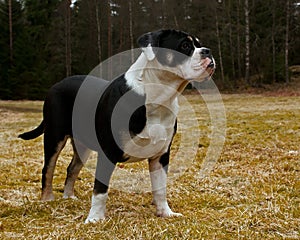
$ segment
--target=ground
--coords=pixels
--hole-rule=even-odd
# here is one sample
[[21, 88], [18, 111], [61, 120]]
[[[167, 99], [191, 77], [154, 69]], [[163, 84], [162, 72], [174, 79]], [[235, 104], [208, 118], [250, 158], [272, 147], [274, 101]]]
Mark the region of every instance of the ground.
[[[93, 184], [93, 154], [90, 161], [81, 173], [76, 183], [76, 194], [79, 199], [61, 199], [66, 169], [71, 157], [71, 148], [69, 143], [58, 161], [54, 182], [54, 190], [57, 200], [50, 202], [40, 202], [41, 172], [43, 164], [43, 146], [42, 137], [29, 141], [17, 140], [17, 135], [36, 126], [41, 119], [42, 101], [0, 101], [0, 120], [1, 124], [0, 141], [1, 148], [0, 157], [0, 239], [161, 239], [300, 239], [300, 143], [300, 93], [292, 87], [292, 91], [269, 91], [265, 94], [223, 94], [222, 98], [226, 111], [226, 140], [220, 157], [212, 172], [205, 178], [197, 177], [210, 144], [212, 127], [207, 106], [200, 95], [184, 94], [196, 113], [196, 117], [192, 119], [185, 111], [185, 105], [181, 107], [179, 127], [172, 149], [172, 158], [179, 152], [178, 147], [184, 144], [197, 147], [196, 154], [189, 150], [183, 155], [179, 155], [179, 164], [172, 162], [170, 171], [171, 177], [180, 165], [184, 164], [184, 171], [169, 182], [168, 199], [173, 210], [182, 213], [183, 217], [164, 219], [155, 216], [155, 209], [151, 202], [151, 194], [138, 187], [123, 191], [118, 186], [110, 189], [106, 220], [98, 223], [85, 225], [84, 220], [88, 214]], [[133, 178], [122, 179], [124, 185], [138, 182], [148, 178], [147, 174], [134, 175], [146, 166], [133, 164], [118, 167], [133, 173]], [[189, 131], [194, 132], [201, 131], [197, 140], [190, 134], [184, 138], [184, 133]], [[188, 121], [198, 124], [189, 126]]]

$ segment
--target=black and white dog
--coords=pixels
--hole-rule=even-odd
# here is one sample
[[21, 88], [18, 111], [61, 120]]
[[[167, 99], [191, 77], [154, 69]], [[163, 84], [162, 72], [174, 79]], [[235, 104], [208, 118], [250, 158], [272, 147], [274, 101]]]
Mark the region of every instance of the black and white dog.
[[[166, 184], [171, 142], [176, 131], [176, 116], [178, 112], [177, 98], [190, 81], [203, 81], [214, 73], [215, 62], [208, 48], [203, 47], [197, 38], [185, 32], [174, 30], [160, 30], [144, 34], [137, 41], [142, 50], [139, 57], [126, 73], [109, 82], [94, 77], [80, 76], [69, 77], [54, 85], [49, 91], [44, 103], [43, 114], [43, 120], [37, 128], [29, 132], [23, 133], [19, 137], [26, 140], [35, 138], [44, 133], [44, 154], [45, 160], [42, 175], [42, 200], [53, 200], [52, 183], [54, 170], [58, 156], [65, 144], [67, 139], [71, 138], [74, 151], [74, 156], [67, 170], [67, 177], [65, 182], [64, 197], [74, 197], [74, 183], [88, 156], [89, 149], [97, 150], [98, 158], [91, 208], [85, 223], [94, 222], [105, 218], [105, 212], [109, 181], [115, 166], [119, 162], [130, 162], [148, 159], [153, 196], [153, 201], [157, 209], [156, 214], [161, 217], [180, 216], [181, 214], [173, 212], [168, 205], [166, 197]], [[92, 124], [85, 124], [83, 114], [75, 117], [79, 122], [74, 121], [74, 113], [73, 109], [76, 101], [82, 102], [85, 109], [89, 107], [89, 102], [96, 95], [100, 96], [97, 101]], [[78, 93], [85, 80], [91, 82], [91, 95], [88, 91], [78, 99]], [[94, 130], [98, 145], [90, 142], [85, 132]], [[76, 124], [82, 128], [74, 133], [74, 128]]]

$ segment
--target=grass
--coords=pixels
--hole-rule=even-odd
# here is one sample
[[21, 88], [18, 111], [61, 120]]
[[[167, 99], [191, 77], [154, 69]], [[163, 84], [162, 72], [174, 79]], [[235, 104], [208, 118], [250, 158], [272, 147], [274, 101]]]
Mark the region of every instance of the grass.
[[[43, 164], [43, 145], [41, 137], [31, 141], [23, 141], [16, 138], [18, 134], [37, 126], [41, 118], [42, 102], [22, 101], [0, 101], [0, 120], [1, 124], [0, 139], [1, 148], [0, 157], [0, 239], [7, 239], [167, 239], [300, 239], [300, 141], [300, 97], [295, 96], [223, 95], [227, 118], [227, 129], [226, 142], [220, 159], [209, 177], [202, 179], [196, 177], [208, 147], [210, 128], [208, 111], [198, 95], [186, 95], [196, 111], [198, 126], [189, 127], [183, 126], [176, 137], [172, 153], [174, 157], [184, 133], [189, 130], [193, 132], [200, 130], [198, 150], [195, 159], [189, 168], [185, 167], [181, 175], [169, 183], [168, 198], [173, 210], [180, 212], [185, 216], [178, 218], [164, 219], [155, 217], [155, 208], [151, 204], [151, 193], [142, 191], [120, 191], [116, 188], [110, 189], [107, 207], [107, 220], [95, 224], [84, 225], [83, 222], [88, 213], [93, 185], [93, 175], [92, 166], [83, 169], [76, 184], [77, 200], [61, 199], [66, 169], [71, 157], [71, 148], [69, 144], [60, 156], [55, 173], [54, 189], [57, 200], [50, 202], [40, 202], [41, 172]], [[146, 166], [141, 164], [124, 165], [124, 169], [134, 172]], [[182, 107], [181, 121], [189, 121], [189, 116]], [[191, 145], [195, 144], [193, 137], [187, 137], [184, 144]], [[171, 175], [176, 171], [176, 167], [185, 162], [181, 159], [181, 164], [171, 165]], [[127, 182], [136, 180], [128, 178]]]

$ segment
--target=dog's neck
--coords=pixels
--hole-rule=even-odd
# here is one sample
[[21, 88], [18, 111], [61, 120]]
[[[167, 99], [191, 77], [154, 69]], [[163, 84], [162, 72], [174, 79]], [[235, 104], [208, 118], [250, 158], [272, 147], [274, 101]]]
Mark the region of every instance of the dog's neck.
[[[128, 70], [125, 74], [125, 78], [129, 87], [134, 91], [140, 95], [148, 95], [149, 99], [154, 99], [158, 98], [161, 103], [163, 103], [165, 99], [169, 100], [174, 98], [174, 94], [177, 95], [181, 94], [187, 85], [188, 81], [182, 78], [182, 74], [178, 68], [172, 68], [165, 66], [161, 65], [155, 57], [152, 61], [148, 60], [144, 53], [141, 53], [139, 57], [136, 61]], [[166, 91], [166, 87], [177, 91]]]
[[[177, 103], [177, 99], [178, 95], [182, 93], [186, 86], [187, 86], [188, 82], [180, 76], [181, 74], [179, 68], [172, 68], [162, 65], [158, 62], [156, 58], [150, 61], [149, 61], [144, 53], [141, 54], [134, 64], [132, 65], [126, 73], [125, 76], [127, 84], [131, 89], [137, 93], [146, 97], [146, 101], [145, 104], [147, 109], [147, 113], [161, 112], [157, 110], [163, 107], [169, 109], [173, 111]], [[177, 114], [176, 110], [174, 113]]]
[[180, 77], [180, 75], [175, 68], [170, 68], [163, 66], [155, 59], [149, 61], [143, 53], [142, 53], [135, 63], [130, 68], [126, 73], [125, 76], [128, 85], [137, 93], [145, 96], [146, 115], [147, 119], [146, 127], [144, 129], [137, 137], [140, 139], [151, 139], [152, 144], [155, 144], [161, 141], [170, 142], [174, 132], [174, 127], [179, 109], [177, 96], [180, 95], [188, 83], [189, 82]]
[[144, 70], [147, 64], [147, 59], [143, 52], [139, 57], [131, 66], [127, 71], [125, 74], [125, 78], [128, 86], [139, 95], [145, 95], [145, 92], [142, 79]]

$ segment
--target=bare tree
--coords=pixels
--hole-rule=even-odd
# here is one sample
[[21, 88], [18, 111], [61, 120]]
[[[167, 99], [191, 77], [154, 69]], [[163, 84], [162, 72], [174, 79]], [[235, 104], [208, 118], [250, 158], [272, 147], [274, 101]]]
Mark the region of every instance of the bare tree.
[[12, 1], [10, 0], [8, 2], [8, 7], [9, 23], [9, 39], [10, 55], [10, 63], [12, 66], [13, 58], [13, 37], [12, 20]]
[[273, 84], [276, 80], [276, 73], [275, 69], [276, 59], [276, 54], [275, 37], [276, 24], [275, 22], [276, 18], [275, 13], [276, 15], [276, 6], [274, 2], [272, 9], [272, 33], [271, 37], [272, 47], [272, 82]]
[[162, 24], [162, 28], [165, 28], [166, 24], [166, 19], [165, 4], [165, 0], [161, 0], [161, 12]]
[[246, 83], [250, 85], [250, 39], [249, 14], [249, 4], [248, 0], [245, 0], [245, 4], [244, 8], [245, 12], [245, 52], [245, 79]]
[[111, 14], [111, 1], [109, 0], [107, 0], [107, 34], [107, 41], [108, 59], [108, 79], [111, 79], [112, 77], [112, 63], [110, 58], [112, 55], [112, 31]]
[[289, 83], [289, 60], [288, 62], [289, 54], [289, 27], [290, 9], [290, 0], [286, 0], [286, 26], [285, 43], [285, 79], [286, 83]]
[[66, 60], [66, 76], [70, 76], [71, 74], [71, 64], [72, 60], [71, 51], [71, 4], [72, 4], [71, 0], [66, 0], [65, 3], [66, 12], [65, 31], [65, 42]]
[[102, 56], [101, 47], [101, 25], [99, 12], [100, 4], [97, 0], [95, 0], [95, 6], [96, 16], [97, 32], [97, 44], [98, 52], [98, 56], [99, 64], [102, 60], [102, 58], [101, 54]]
[[174, 8], [172, 8], [172, 12], [174, 21], [174, 26], [175, 24], [176, 29], [179, 29], [179, 26], [178, 21]]
[[231, 59], [232, 71], [232, 75], [234, 80], [233, 81], [234, 85], [236, 85], [236, 80], [235, 82], [236, 76], [235, 61], [235, 57], [234, 55], [235, 53], [233, 45], [233, 39], [232, 34], [233, 36], [232, 23], [232, 19], [233, 19], [231, 15], [232, 13], [232, 4], [231, 0], [228, 0], [228, 6], [226, 7], [227, 9], [227, 15], [229, 23], [229, 39], [230, 51]]
[[218, 14], [216, 10], [215, 14], [216, 28], [216, 32], [218, 44], [219, 61], [220, 66], [221, 76], [222, 83], [224, 83], [224, 74], [223, 63], [222, 54], [221, 43], [221, 39], [219, 29], [219, 25]]
[[108, 4], [107, 9], [108, 13], [107, 14], [108, 26], [107, 30], [108, 32], [107, 31], [108, 37], [108, 57], [111, 57], [112, 55], [112, 32], [111, 15], [111, 7], [110, 0], [107, 0], [107, 6]]
[[238, 78], [241, 78], [242, 74], [241, 73], [241, 48], [240, 31], [240, 7], [241, 3], [240, 5], [240, 0], [238, 0], [237, 5], [237, 30], [236, 28], [237, 34], [237, 56], [238, 54], [237, 60], [238, 74]]
[[132, 1], [130, 0], [128, 1], [129, 7], [129, 29], [130, 39], [131, 55], [131, 61], [133, 64], [134, 60], [134, 54], [133, 50], [134, 46], [133, 31], [133, 22], [132, 5]]

